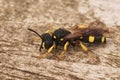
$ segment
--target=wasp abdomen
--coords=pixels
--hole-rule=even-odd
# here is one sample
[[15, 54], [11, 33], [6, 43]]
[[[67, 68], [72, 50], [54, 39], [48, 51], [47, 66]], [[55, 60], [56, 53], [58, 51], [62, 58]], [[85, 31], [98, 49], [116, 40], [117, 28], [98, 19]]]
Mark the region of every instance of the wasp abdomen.
[[81, 40], [80, 38], [80, 40], [86, 43], [99, 43], [97, 44], [102, 43], [106, 43], [106, 38], [103, 36], [95, 36], [89, 35], [91, 36], [83, 36]]

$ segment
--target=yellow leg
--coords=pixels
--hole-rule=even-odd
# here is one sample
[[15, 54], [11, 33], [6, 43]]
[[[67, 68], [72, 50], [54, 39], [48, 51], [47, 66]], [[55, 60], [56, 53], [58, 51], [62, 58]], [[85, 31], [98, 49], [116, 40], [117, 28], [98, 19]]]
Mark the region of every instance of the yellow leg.
[[49, 33], [50, 35], [51, 37], [53, 33], [49, 30], [48, 30], [44, 33]]
[[87, 26], [83, 25], [78, 25], [77, 29], [78, 27], [78, 29], [87, 28]]
[[32, 39], [34, 40], [32, 41], [38, 41], [42, 39], [40, 37], [36, 37]]
[[67, 50], [68, 46], [69, 46], [69, 42], [67, 41], [64, 46], [64, 51], [62, 51], [62, 52], [58, 57], [58, 61], [61, 60]]
[[80, 45], [85, 52], [88, 52], [88, 48], [81, 42], [80, 41]]
[[87, 53], [90, 63], [95, 64], [99, 63], [100, 61], [98, 57], [97, 57], [95, 53], [90, 50], [81, 42], [80, 41], [80, 45], [85, 52], [87, 52]]
[[42, 59], [40, 58], [45, 58], [46, 57], [50, 54], [53, 49], [54, 47], [55, 49], [55, 45], [53, 44], [48, 50], [45, 54], [39, 56], [41, 57], [38, 58]]

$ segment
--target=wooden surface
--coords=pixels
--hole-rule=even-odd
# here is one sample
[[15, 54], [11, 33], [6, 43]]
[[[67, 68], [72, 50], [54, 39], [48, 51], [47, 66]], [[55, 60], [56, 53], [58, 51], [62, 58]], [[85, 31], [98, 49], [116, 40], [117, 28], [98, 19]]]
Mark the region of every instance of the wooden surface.
[[[67, 0], [68, 1], [60, 0], [35, 0], [37, 1], [31, 0], [0, 0], [0, 80], [6, 80], [10, 79], [11, 80], [120, 80], [120, 27], [119, 29], [120, 22], [118, 5], [119, 1], [115, 0], [104, 1], [98, 0], [73, 0], [75, 1]], [[98, 22], [97, 27], [102, 26], [102, 28], [108, 28], [110, 31], [109, 38], [108, 36], [106, 45], [101, 45], [95, 46], [89, 45], [88, 48], [94, 53], [90, 53], [90, 55], [85, 54], [79, 46], [77, 47], [70, 47], [62, 60], [58, 62], [56, 59], [56, 56], [59, 55], [62, 50], [62, 46], [57, 49], [53, 50], [51, 54], [47, 57], [40, 60], [38, 57], [40, 54], [44, 53], [45, 49], [41, 52], [39, 52], [39, 46], [41, 41], [36, 41], [32, 39], [37, 37], [37, 36], [31, 32], [26, 29], [29, 27], [35, 30], [41, 34], [48, 30], [54, 31], [56, 29], [60, 27], [70, 27], [76, 24], [83, 24], [87, 25], [91, 22], [95, 22], [96, 20], [97, 24]], [[101, 6], [101, 4], [103, 5], [105, 6]]]
[[[41, 80], [39, 79], [48, 80], [89, 80], [96, 80], [108, 79], [113, 80], [111, 79], [119, 80], [120, 76], [120, 56], [118, 53], [114, 54], [113, 53], [116, 51], [110, 49], [114, 49], [114, 45], [113, 42], [108, 41], [106, 48], [102, 48], [101, 46], [97, 48], [96, 48], [95, 52], [100, 52], [96, 55], [99, 55], [100, 61], [100, 63], [96, 64], [92, 63], [94, 64], [87, 63], [88, 56], [87, 58], [85, 57], [83, 52], [78, 50], [77, 51], [71, 50], [67, 53], [63, 60], [58, 62], [54, 57], [56, 56], [52, 54], [50, 58], [46, 58], [39, 60], [38, 55], [39, 57], [40, 53], [38, 50], [38, 44], [34, 42], [33, 41], [33, 45], [30, 40], [32, 40], [32, 36], [36, 37], [26, 29], [28, 28], [20, 27], [22, 28], [16, 27], [7, 27], [13, 24], [9, 24], [9, 25], [4, 28], [5, 27], [1, 27], [1, 32], [0, 30], [1, 35], [0, 42], [0, 78], [4, 80], [5, 79], [22, 79]], [[54, 53], [55, 54], [59, 53], [60, 49], [59, 51], [53, 51]], [[16, 31], [14, 31], [10, 29], [14, 29]], [[110, 51], [108, 51], [106, 53], [106, 49]], [[111, 44], [113, 47], [111, 48]], [[111, 40], [114, 41], [114, 40], [115, 39]], [[72, 52], [72, 53], [69, 52], [73, 51]], [[112, 51], [112, 54], [109, 54], [111, 53]], [[85, 62], [84, 60], [85, 58]]]

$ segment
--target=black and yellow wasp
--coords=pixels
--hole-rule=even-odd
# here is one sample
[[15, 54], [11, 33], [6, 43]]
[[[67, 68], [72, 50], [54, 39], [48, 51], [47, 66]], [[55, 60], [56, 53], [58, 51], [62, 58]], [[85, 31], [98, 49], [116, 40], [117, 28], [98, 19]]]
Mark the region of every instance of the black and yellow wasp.
[[70, 45], [77, 46], [75, 45], [80, 45], [85, 52], [88, 52], [89, 50], [83, 43], [97, 44], [106, 43], [106, 36], [105, 38], [104, 33], [107, 33], [108, 31], [109, 30], [105, 30], [100, 28], [91, 28], [87, 27], [80, 25], [82, 26], [75, 26], [71, 28], [61, 28], [57, 29], [53, 32], [48, 32], [44, 33], [41, 35], [40, 35], [35, 31], [29, 28], [27, 29], [34, 32], [42, 39], [41, 47], [40, 45], [40, 50], [41, 52], [41, 48], [48, 49], [47, 54], [46, 52], [43, 56], [42, 54], [42, 57], [46, 57], [47, 55], [51, 53], [51, 51], [55, 48], [57, 48], [57, 46], [64, 46], [64, 48], [62, 52], [58, 57], [58, 59], [61, 59], [64, 55], [67, 50], [68, 46]]

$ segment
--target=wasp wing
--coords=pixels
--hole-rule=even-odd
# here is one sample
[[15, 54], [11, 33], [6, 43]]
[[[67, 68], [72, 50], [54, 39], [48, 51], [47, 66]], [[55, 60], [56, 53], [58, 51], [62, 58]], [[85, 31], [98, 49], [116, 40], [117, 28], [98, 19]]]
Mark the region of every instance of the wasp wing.
[[89, 35], [96, 36], [104, 36], [104, 34], [110, 32], [107, 30], [105, 30], [101, 28], [72, 28], [70, 30], [70, 28], [66, 30], [68, 30], [72, 33], [64, 37], [64, 39], [70, 39], [79, 38], [83, 36], [91, 36]]

